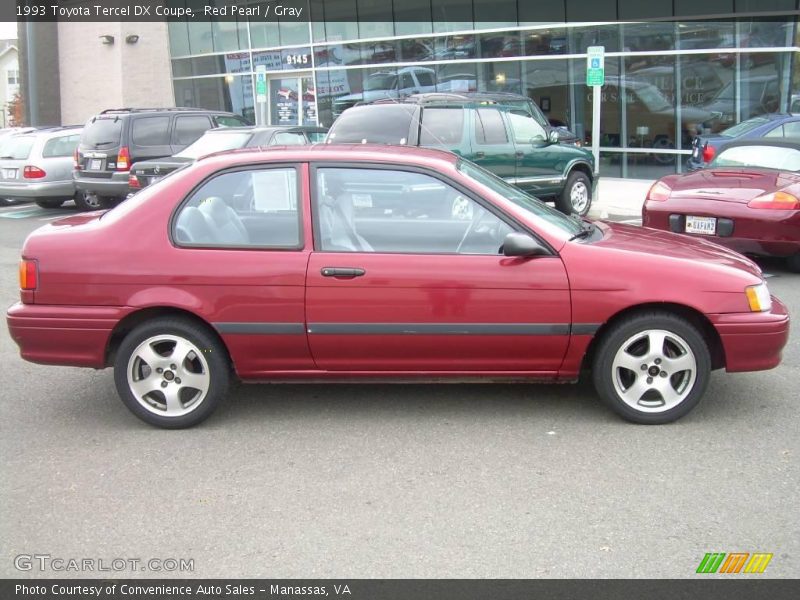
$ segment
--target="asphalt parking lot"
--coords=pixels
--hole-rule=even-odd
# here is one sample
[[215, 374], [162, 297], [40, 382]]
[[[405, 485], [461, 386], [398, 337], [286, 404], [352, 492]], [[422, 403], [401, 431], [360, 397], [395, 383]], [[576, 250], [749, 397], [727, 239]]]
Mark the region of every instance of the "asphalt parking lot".
[[[524, 577], [692, 577], [705, 552], [769, 552], [775, 555], [763, 577], [800, 577], [799, 457], [800, 453], [800, 342], [796, 326], [779, 369], [751, 374], [714, 373], [706, 398], [687, 418], [668, 426], [635, 426], [621, 421], [597, 401], [590, 385], [255, 385], [235, 387], [226, 404], [206, 424], [184, 432], [153, 429], [134, 418], [116, 397], [111, 372], [40, 366], [22, 361], [4, 325], [0, 329], [0, 446], [3, 462], [0, 484], [0, 577], [108, 577], [109, 573], [19, 571], [14, 560], [19, 555], [45, 554], [61, 559], [194, 559], [193, 572], [158, 572], [124, 569], [112, 576], [275, 577]], [[0, 206], [0, 305], [7, 307], [17, 299], [17, 264], [21, 243], [31, 230], [74, 209], [45, 210], [29, 205]], [[800, 314], [800, 275], [787, 272], [779, 261], [763, 261], [772, 292], [786, 302], [793, 315]]]

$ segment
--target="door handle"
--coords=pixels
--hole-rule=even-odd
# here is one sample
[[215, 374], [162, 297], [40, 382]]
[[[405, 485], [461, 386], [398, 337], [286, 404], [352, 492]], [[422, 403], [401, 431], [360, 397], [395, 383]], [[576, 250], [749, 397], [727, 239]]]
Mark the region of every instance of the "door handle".
[[324, 277], [333, 277], [350, 278], [359, 277], [365, 275], [365, 271], [363, 268], [343, 267], [323, 267], [320, 274]]
[[523, 158], [524, 156], [524, 152], [522, 151], [516, 151], [515, 154], [516, 157], [519, 158]]
[[475, 157], [478, 158], [485, 158], [485, 152], [483, 151], [478, 151], [475, 153]]

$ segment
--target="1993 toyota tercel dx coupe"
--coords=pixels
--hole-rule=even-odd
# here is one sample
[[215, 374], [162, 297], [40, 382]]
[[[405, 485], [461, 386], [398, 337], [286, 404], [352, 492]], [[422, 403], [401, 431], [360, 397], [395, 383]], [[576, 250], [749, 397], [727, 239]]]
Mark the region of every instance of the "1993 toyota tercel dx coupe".
[[226, 153], [206, 158], [168, 177], [110, 211], [73, 216], [38, 229], [25, 241], [20, 268], [21, 301], [8, 310], [8, 326], [25, 359], [39, 363], [113, 369], [120, 398], [134, 414], [150, 424], [171, 428], [188, 427], [205, 420], [225, 397], [231, 375], [250, 381], [335, 380], [489, 380], [575, 381], [583, 368], [591, 368], [597, 392], [620, 416], [637, 423], [666, 423], [687, 414], [703, 396], [712, 368], [735, 372], [769, 369], [778, 365], [790, 328], [786, 307], [770, 295], [759, 268], [747, 258], [712, 243], [666, 232], [567, 217], [452, 153], [418, 148], [329, 145]]

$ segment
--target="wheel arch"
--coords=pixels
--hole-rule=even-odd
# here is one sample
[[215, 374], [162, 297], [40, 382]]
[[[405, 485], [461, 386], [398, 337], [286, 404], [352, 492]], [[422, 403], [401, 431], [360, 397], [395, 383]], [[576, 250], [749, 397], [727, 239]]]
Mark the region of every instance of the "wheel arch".
[[700, 311], [692, 307], [682, 304], [670, 302], [655, 302], [639, 304], [627, 307], [614, 314], [601, 325], [590, 342], [584, 355], [580, 370], [590, 369], [596, 350], [604, 336], [621, 320], [638, 314], [650, 311], [659, 311], [676, 315], [685, 319], [694, 325], [708, 342], [708, 347], [711, 358], [712, 370], [720, 369], [725, 367], [725, 359], [724, 348], [718, 332], [709, 319]]
[[567, 179], [573, 172], [578, 171], [584, 173], [589, 178], [590, 182], [594, 182], [594, 174], [590, 164], [582, 160], [577, 160], [570, 164], [567, 170], [566, 175]]
[[139, 325], [155, 318], [169, 317], [182, 318], [206, 329], [210, 335], [214, 336], [224, 349], [231, 368], [235, 370], [234, 364], [229, 349], [217, 330], [207, 321], [195, 313], [188, 310], [171, 306], [152, 306], [139, 309], [132, 312], [119, 321], [112, 331], [106, 346], [105, 357], [105, 366], [113, 366], [117, 351], [124, 338]]

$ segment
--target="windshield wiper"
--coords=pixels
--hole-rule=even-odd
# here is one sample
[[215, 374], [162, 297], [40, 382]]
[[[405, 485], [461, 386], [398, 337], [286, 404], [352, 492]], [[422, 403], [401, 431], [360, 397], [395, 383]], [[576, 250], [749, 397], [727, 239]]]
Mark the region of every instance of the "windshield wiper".
[[[595, 226], [591, 222], [587, 221], [580, 221], [581, 230], [570, 237], [568, 241], [572, 241], [576, 239], [580, 239], [585, 238], [590, 236], [594, 231]], [[574, 218], [573, 216], [573, 220], [578, 221], [580, 217]]]
[[97, 146], [112, 144], [117, 143], [114, 141], [101, 141], [103, 142], [98, 142], [94, 143], [94, 147], [99, 147]]

